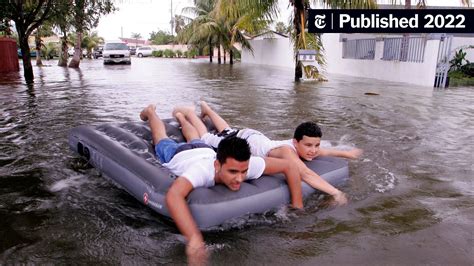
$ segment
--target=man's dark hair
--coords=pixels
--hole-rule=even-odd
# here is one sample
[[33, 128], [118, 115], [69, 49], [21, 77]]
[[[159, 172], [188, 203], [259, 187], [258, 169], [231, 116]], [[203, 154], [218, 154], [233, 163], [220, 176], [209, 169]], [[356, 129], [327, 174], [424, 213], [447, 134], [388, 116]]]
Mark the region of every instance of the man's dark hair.
[[241, 162], [249, 160], [251, 155], [250, 148], [248, 142], [244, 139], [237, 137], [229, 137], [221, 140], [217, 148], [217, 153], [216, 157], [218, 161], [223, 165], [229, 157]]
[[298, 142], [299, 141], [304, 138], [302, 137], [304, 136], [313, 137], [317, 137], [321, 138], [322, 137], [322, 133], [320, 128], [316, 123], [312, 122], [305, 122], [301, 124], [295, 129], [294, 136], [294, 140], [295, 138]]

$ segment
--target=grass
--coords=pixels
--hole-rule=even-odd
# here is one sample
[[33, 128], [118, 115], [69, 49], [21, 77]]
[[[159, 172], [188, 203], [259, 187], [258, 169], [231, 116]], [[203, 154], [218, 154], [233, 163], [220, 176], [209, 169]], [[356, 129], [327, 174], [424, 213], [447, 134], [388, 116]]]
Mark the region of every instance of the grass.
[[474, 77], [470, 76], [467, 75], [460, 71], [453, 71], [448, 73], [449, 79], [449, 85], [450, 87], [467, 86], [474, 86]]

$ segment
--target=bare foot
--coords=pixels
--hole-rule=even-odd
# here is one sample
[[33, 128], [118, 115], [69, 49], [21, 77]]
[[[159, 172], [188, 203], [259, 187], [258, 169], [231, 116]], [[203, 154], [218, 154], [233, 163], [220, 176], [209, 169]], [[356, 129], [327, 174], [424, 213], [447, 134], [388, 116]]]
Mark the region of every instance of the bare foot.
[[201, 118], [206, 118], [204, 117], [208, 115], [211, 110], [212, 112], [212, 110], [207, 103], [208, 102], [202, 101], [200, 101], [201, 113]]
[[156, 105], [154, 104], [150, 104], [142, 110], [139, 116], [142, 121], [147, 121], [150, 114], [151, 113], [155, 113], [156, 111]]
[[189, 105], [191, 106], [178, 106], [173, 109], [172, 115], [175, 117], [176, 117], [176, 113], [181, 113], [186, 116], [187, 115], [190, 113], [191, 113], [195, 112], [195, 108], [194, 105]]
[[180, 124], [182, 124], [182, 122], [180, 121], [186, 120], [186, 119], [183, 113], [182, 113], [178, 111], [174, 112], [176, 111], [173, 111], [173, 114], [176, 119], [177, 119]]

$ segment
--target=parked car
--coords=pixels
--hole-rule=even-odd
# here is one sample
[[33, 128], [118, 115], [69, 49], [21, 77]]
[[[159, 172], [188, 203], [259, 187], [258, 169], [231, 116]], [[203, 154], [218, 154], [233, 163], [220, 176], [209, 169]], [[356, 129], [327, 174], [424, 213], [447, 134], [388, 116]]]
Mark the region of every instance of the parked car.
[[104, 64], [115, 63], [120, 63], [131, 64], [130, 52], [127, 45], [125, 43], [118, 41], [114, 41], [116, 42], [109, 42], [105, 43], [103, 50], [103, 52]]
[[129, 48], [130, 52], [130, 55], [135, 55], [136, 53], [136, 47], [131, 47]]
[[138, 57], [142, 57], [151, 56], [153, 51], [151, 47], [145, 46], [141, 47], [138, 47], [136, 51], [136, 53]]
[[[36, 57], [36, 48], [30, 48], [30, 57]], [[22, 53], [20, 48], [18, 48], [17, 51], [18, 58], [22, 58]]]
[[96, 59], [100, 57], [103, 57], [103, 46], [98, 46], [98, 47], [94, 49], [93, 54], [93, 58]]
[[[74, 47], [70, 47], [67, 52], [68, 54], [68, 56], [74, 56], [75, 49]], [[82, 50], [82, 55], [83, 57], [87, 56], [87, 50], [85, 49]]]

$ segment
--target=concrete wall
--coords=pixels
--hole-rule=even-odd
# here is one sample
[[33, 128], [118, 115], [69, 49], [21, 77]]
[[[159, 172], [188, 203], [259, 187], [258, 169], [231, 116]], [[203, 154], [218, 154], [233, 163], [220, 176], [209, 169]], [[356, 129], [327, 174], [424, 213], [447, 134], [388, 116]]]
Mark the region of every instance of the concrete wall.
[[290, 68], [294, 68], [294, 62], [293, 47], [291, 43], [288, 38], [275, 38], [271, 39], [255, 39], [249, 41], [254, 51], [253, 55], [249, 50], [245, 49], [242, 50], [242, 63], [265, 65], [277, 66]]
[[151, 47], [155, 50], [163, 50], [169, 49], [175, 51], [175, 52], [179, 50], [182, 52], [188, 51], [188, 49], [187, 45], [182, 45], [179, 44], [175, 45], [148, 45]]
[[342, 59], [342, 49], [343, 43], [340, 41], [339, 34], [323, 34], [323, 43], [326, 50], [327, 70], [328, 73], [335, 73], [359, 77], [373, 78], [398, 82], [405, 82], [422, 86], [433, 86], [436, 68], [439, 40], [431, 40], [426, 42], [424, 62], [420, 63], [392, 61], [380, 60], [383, 53], [383, 41], [376, 41], [375, 60]]

